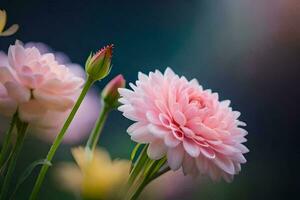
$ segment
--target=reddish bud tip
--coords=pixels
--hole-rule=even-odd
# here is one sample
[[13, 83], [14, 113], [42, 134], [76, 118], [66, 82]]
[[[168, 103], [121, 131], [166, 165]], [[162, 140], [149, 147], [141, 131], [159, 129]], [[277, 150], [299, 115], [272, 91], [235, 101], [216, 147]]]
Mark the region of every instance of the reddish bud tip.
[[114, 45], [112, 44], [113, 45], [108, 45], [105, 47], [101, 49], [96, 53], [94, 55], [90, 55], [86, 62], [86, 70], [87, 74], [95, 80], [100, 80], [107, 76], [109, 74], [111, 67], [112, 50]]
[[118, 92], [118, 88], [124, 88], [126, 83], [126, 82], [123, 76], [120, 74], [111, 80], [105, 87], [102, 92], [102, 98], [106, 104], [110, 105], [112, 107], [116, 107], [118, 104], [119, 93]]

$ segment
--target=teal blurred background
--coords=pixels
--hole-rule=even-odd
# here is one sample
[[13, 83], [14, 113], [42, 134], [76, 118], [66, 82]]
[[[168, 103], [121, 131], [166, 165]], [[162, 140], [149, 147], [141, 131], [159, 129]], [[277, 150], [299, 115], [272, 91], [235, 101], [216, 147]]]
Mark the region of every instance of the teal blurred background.
[[[300, 87], [299, 83], [300, 51], [300, 2], [296, 0], [246, 0], [242, 1], [234, 0], [221, 1], [215, 0], [191, 0], [113, 1], [35, 0], [0, 0], [0, 8], [8, 11], [8, 24], [19, 23], [20, 29], [15, 36], [0, 39], [0, 49], [6, 52], [10, 44], [19, 39], [25, 43], [30, 41], [46, 43], [55, 50], [66, 53], [74, 63], [83, 64], [89, 53], [109, 43], [114, 43], [113, 69], [109, 77], [101, 83], [97, 83], [98, 92], [110, 79], [121, 72], [129, 83], [136, 80], [138, 71], [147, 72], [157, 69], [163, 70], [169, 65], [175, 72], [188, 78], [197, 78], [204, 87], [219, 93], [221, 99], [230, 99], [235, 110], [242, 111], [241, 119], [247, 123], [248, 141], [246, 145], [251, 150], [246, 156], [248, 163], [242, 166], [242, 171], [231, 184], [207, 182], [198, 186], [193, 193], [182, 191], [175, 199], [228, 200], [293, 199], [297, 199], [296, 190], [299, 186], [299, 165], [300, 161], [299, 138], [299, 113]], [[99, 144], [109, 150], [113, 157], [128, 158], [134, 145], [125, 131], [131, 122], [123, 117], [119, 112], [115, 111], [110, 115]], [[50, 144], [31, 137], [25, 145], [23, 152], [18, 163], [16, 176], [21, 173], [29, 163], [46, 155]], [[50, 172], [41, 192], [41, 199], [47, 200], [58, 199], [75, 199], [72, 195], [59, 189]], [[60, 146], [54, 164], [62, 160], [73, 160], [69, 148], [78, 144]], [[33, 177], [24, 184], [18, 194], [18, 199], [27, 199], [33, 185]], [[33, 176], [37, 176], [37, 170]]]

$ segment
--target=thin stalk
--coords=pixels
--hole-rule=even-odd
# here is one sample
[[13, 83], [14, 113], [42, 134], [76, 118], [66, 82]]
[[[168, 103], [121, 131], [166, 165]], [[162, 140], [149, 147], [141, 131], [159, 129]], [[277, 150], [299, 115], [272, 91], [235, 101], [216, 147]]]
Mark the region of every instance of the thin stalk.
[[[65, 122], [61, 130], [57, 136], [56, 137], [47, 155], [46, 160], [50, 162], [51, 162], [56, 152], [56, 151], [61, 143], [65, 134], [75, 115], [79, 107], [87, 93], [90, 87], [91, 87], [94, 82], [94, 80], [89, 77], [88, 78], [82, 90], [80, 95], [77, 100], [73, 108]], [[33, 200], [37, 199], [37, 196], [39, 192], [49, 167], [49, 165], [43, 165], [38, 176], [31, 194], [29, 200]]]
[[106, 120], [109, 112], [111, 110], [110, 106], [103, 101], [103, 106], [98, 118], [94, 127], [89, 137], [85, 148], [86, 150], [86, 152], [90, 153], [94, 151], [99, 139], [101, 133]]
[[16, 165], [17, 159], [22, 148], [26, 134], [28, 123], [22, 123], [19, 130], [18, 131], [17, 140], [12, 152], [12, 156], [10, 162], [9, 160], [8, 170], [3, 183], [1, 191], [0, 200], [2, 200], [6, 199], [6, 196], [9, 189], [9, 187], [14, 170]]
[[144, 165], [147, 160], [148, 156], [147, 155], [147, 151], [148, 145], [145, 145], [140, 154], [136, 162], [135, 163], [133, 168], [130, 174], [128, 182], [129, 187], [131, 186], [142, 169], [143, 169]]
[[136, 200], [145, 187], [146, 185], [146, 179], [144, 179], [141, 184], [134, 193], [133, 196], [129, 199], [132, 200]]
[[139, 185], [137, 182], [138, 179], [139, 181], [139, 175], [140, 177], [142, 173], [141, 172], [143, 169], [145, 165], [147, 165], [148, 160], [147, 153], [147, 149], [148, 145], [144, 145], [135, 162], [131, 165], [131, 169], [127, 183], [126, 192], [125, 191], [124, 195], [126, 198], [128, 200], [131, 195], [130, 194], [135, 190], [134, 186]]
[[13, 130], [17, 120], [17, 111], [13, 116], [11, 120], [9, 128], [6, 133], [5, 136], [2, 149], [1, 148], [0, 161], [0, 168], [2, 167], [6, 159], [5, 159], [11, 143], [12, 135]]

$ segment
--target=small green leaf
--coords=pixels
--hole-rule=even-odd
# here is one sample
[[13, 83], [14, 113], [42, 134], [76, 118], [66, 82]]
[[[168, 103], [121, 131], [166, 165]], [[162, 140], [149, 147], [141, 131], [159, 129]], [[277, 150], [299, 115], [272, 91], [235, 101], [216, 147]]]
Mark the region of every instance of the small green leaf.
[[149, 174], [150, 170], [154, 170], [153, 169], [156, 165], [158, 161], [154, 160], [151, 160], [149, 157], [148, 160], [149, 158], [148, 162], [145, 163], [145, 166], [143, 174], [144, 176], [148, 176], [146, 175]]
[[157, 173], [166, 162], [166, 157], [161, 158], [163, 159], [157, 160], [150, 160], [150, 161], [146, 166], [144, 173], [144, 176], [146, 176], [150, 177]]
[[136, 156], [136, 154], [138, 150], [141, 145], [139, 142], [134, 148], [131, 153], [131, 161], [133, 161]]
[[40, 165], [46, 165], [50, 166], [52, 165], [50, 161], [43, 159], [39, 159], [41, 160], [37, 160], [30, 164], [22, 174], [17, 182], [16, 186], [12, 194], [11, 198], [12, 200], [14, 196], [19, 188], [23, 183], [30, 175], [35, 168]]

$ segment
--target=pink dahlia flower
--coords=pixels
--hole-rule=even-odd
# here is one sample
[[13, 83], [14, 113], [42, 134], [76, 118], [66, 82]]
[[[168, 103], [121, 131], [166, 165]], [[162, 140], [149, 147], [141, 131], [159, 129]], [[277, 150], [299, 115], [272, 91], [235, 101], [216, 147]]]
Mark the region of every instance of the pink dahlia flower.
[[247, 162], [243, 154], [249, 151], [242, 143], [246, 141], [245, 136], [247, 132], [238, 126], [245, 126], [245, 123], [238, 120], [240, 113], [229, 107], [230, 101], [219, 101], [217, 93], [212, 93], [211, 90], [204, 90], [199, 84], [196, 79], [189, 81], [184, 77], [179, 77], [168, 67], [163, 75], [160, 71], [150, 72], [149, 76], [140, 72], [136, 84], [130, 84], [132, 90], [126, 89], [119, 89], [121, 96], [119, 101], [123, 104], [118, 109], [123, 112], [124, 116], [136, 122], [128, 128], [128, 132], [133, 140], [139, 143], [149, 144], [148, 155], [151, 159], [159, 159], [166, 155], [168, 164], [172, 170], [176, 170], [182, 167], [184, 173], [193, 175], [204, 174], [208, 174], [213, 180], [217, 180], [222, 177], [227, 181], [232, 180], [233, 176], [241, 170], [241, 163]]
[[[96, 90], [92, 88], [88, 92], [79, 108], [79, 109], [70, 125], [64, 138], [63, 142], [71, 144], [80, 142], [83, 138], [87, 136], [91, 131], [100, 111], [100, 98]], [[47, 112], [43, 117], [31, 126], [31, 132], [36, 136], [43, 140], [47, 141], [52, 142], [55, 137], [62, 127], [71, 110], [71, 108], [63, 112], [52, 110]], [[66, 66], [74, 75], [85, 79], [86, 74], [84, 68], [79, 65], [75, 63], [72, 63], [68, 56], [61, 52], [57, 52], [52, 49], [47, 45], [43, 43], [30, 42], [25, 44], [25, 48], [35, 47], [43, 54], [51, 53], [55, 55], [57, 62]], [[78, 98], [79, 92], [73, 96], [74, 101]]]
[[18, 41], [16, 41], [15, 45], [10, 45], [8, 53], [8, 61], [7, 65], [1, 62], [0, 71], [0, 113], [11, 116], [18, 108], [19, 116], [23, 121], [30, 122], [34, 122], [38, 120], [48, 111], [57, 111], [62, 112], [66, 111], [72, 107], [75, 101], [74, 96], [78, 95], [81, 89], [83, 83], [83, 79], [74, 75], [68, 68], [56, 61], [54, 55], [50, 53], [45, 54], [41, 54], [38, 49], [34, 47], [28, 48], [24, 48], [22, 44]]
[[[91, 89], [87, 94], [84, 99], [76, 115], [67, 131], [63, 141], [65, 143], [76, 143], [80, 142], [83, 138], [89, 134], [98, 116], [100, 109], [100, 99], [95, 89]], [[37, 120], [31, 123], [30, 132], [34, 134], [37, 137], [48, 142], [52, 142], [63, 125], [71, 110], [71, 108], [65, 111], [49, 110], [45, 113]], [[56, 60], [60, 64], [65, 65], [74, 75], [85, 79], [85, 74], [84, 68], [77, 64], [71, 62], [67, 55], [61, 52], [57, 52], [52, 49], [47, 45], [43, 43], [30, 42], [24, 45], [25, 48], [37, 48], [41, 54], [46, 54], [50, 53], [54, 55]], [[6, 54], [0, 51], [0, 66], [8, 66], [8, 59]], [[4, 130], [6, 130], [5, 126], [9, 123], [8, 118], [0, 117], [0, 127]], [[80, 93], [76, 93], [72, 98], [76, 100], [79, 94]]]

